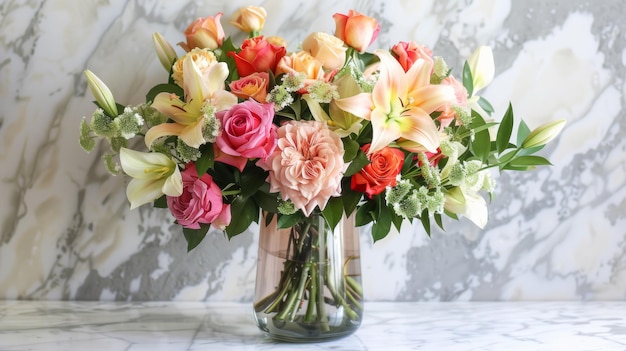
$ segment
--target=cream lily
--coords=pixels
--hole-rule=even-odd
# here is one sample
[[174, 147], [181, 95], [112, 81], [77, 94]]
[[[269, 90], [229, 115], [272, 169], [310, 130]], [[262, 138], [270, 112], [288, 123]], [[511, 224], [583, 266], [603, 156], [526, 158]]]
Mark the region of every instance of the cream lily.
[[488, 220], [488, 211], [486, 202], [480, 194], [462, 189], [462, 187], [455, 187], [444, 191], [445, 201], [444, 208], [451, 213], [462, 215], [470, 220], [481, 229], [484, 228]]
[[387, 50], [376, 50], [375, 54], [380, 58], [380, 75], [372, 93], [361, 93], [351, 97], [336, 100], [337, 107], [372, 122], [373, 135], [369, 153], [374, 153], [400, 138], [403, 138], [421, 145], [430, 152], [435, 152], [439, 144], [438, 130], [430, 114], [444, 104], [455, 99], [454, 91], [450, 86], [430, 85], [431, 64], [423, 60], [419, 60], [406, 72], [394, 57]]
[[152, 106], [172, 119], [174, 123], [164, 123], [153, 127], [145, 134], [145, 142], [148, 149], [157, 138], [165, 136], [177, 136], [190, 146], [196, 148], [205, 143], [203, 132], [208, 109], [216, 112], [228, 109], [237, 103], [237, 97], [224, 89], [224, 82], [228, 75], [228, 68], [226, 63], [216, 62], [209, 69], [205, 80], [202, 74], [190, 56], [185, 56], [183, 63], [183, 71], [185, 102], [174, 94], [160, 93], [155, 98]]
[[154, 46], [158, 57], [160, 62], [167, 72], [170, 72], [173, 63], [176, 61], [177, 57], [176, 53], [174, 49], [160, 33], [155, 32], [152, 37]]
[[126, 195], [131, 204], [131, 209], [153, 201], [164, 194], [170, 196], [180, 196], [183, 190], [182, 177], [177, 165], [174, 161], [164, 154], [155, 152], [147, 153], [132, 150], [125, 148], [120, 148], [120, 161], [123, 171], [128, 175], [133, 178], [127, 186]]
[[479, 46], [470, 56], [467, 61], [472, 77], [473, 86], [472, 97], [478, 91], [490, 84], [494, 77], [495, 69], [493, 55], [491, 48], [487, 46]]
[[523, 141], [521, 147], [526, 149], [545, 145], [559, 135], [561, 131], [565, 126], [566, 120], [562, 119], [546, 123], [538, 127], [529, 134]]

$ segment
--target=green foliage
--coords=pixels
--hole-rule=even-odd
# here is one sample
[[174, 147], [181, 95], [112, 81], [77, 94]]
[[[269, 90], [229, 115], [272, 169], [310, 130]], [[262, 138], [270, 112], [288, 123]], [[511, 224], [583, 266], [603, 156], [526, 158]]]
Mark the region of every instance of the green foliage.
[[183, 234], [188, 244], [187, 248], [187, 252], [189, 252], [198, 246], [202, 241], [206, 235], [210, 227], [210, 224], [199, 223], [200, 227], [199, 229], [192, 229], [183, 227]]

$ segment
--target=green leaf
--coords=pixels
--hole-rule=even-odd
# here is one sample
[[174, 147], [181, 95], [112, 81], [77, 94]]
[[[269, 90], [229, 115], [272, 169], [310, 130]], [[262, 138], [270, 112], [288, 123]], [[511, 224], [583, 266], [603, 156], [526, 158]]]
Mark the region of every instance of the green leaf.
[[263, 191], [257, 191], [253, 196], [254, 200], [258, 203], [259, 207], [266, 211], [274, 213], [278, 211], [279, 198], [274, 194], [270, 194]]
[[383, 206], [380, 211], [378, 217], [374, 223], [372, 227], [372, 235], [374, 242], [382, 239], [387, 236], [391, 228], [391, 214], [389, 209], [387, 206]]
[[350, 184], [351, 180], [350, 178], [342, 178], [342, 193], [341, 195], [345, 212], [348, 217], [355, 210], [363, 195], [363, 193], [355, 191], [350, 188]]
[[344, 162], [348, 163], [356, 157], [357, 153], [359, 150], [360, 146], [358, 142], [348, 137], [346, 137], [341, 139], [343, 144], [344, 150]]
[[164, 195], [162, 195], [162, 196], [155, 200], [154, 199], [153, 206], [156, 208], [168, 208], [166, 196]]
[[206, 235], [210, 227], [210, 224], [201, 223], [199, 229], [183, 228], [183, 233], [186, 240], [188, 244], [187, 252], [189, 252], [199, 245]]
[[512, 106], [509, 102], [508, 108], [502, 120], [498, 129], [497, 136], [496, 140], [497, 152], [500, 153], [507, 149], [512, 132], [513, 128], [514, 118], [513, 113]]
[[156, 95], [163, 92], [175, 94], [181, 98], [184, 96], [184, 92], [182, 88], [177, 85], [173, 84], [168, 84], [162, 83], [164, 84], [158, 84], [149, 90], [146, 96], [146, 102], [153, 102]]
[[427, 209], [425, 209], [422, 213], [420, 218], [423, 226], [425, 230], [427, 235], [430, 237], [431, 235], [431, 231], [430, 218], [429, 213]]
[[253, 199], [244, 199], [239, 195], [232, 204], [230, 209], [232, 214], [234, 214], [233, 219], [230, 224], [226, 228], [226, 232], [229, 238], [229, 239], [243, 232], [254, 222], [258, 221], [260, 211], [256, 203]]
[[[486, 161], [490, 153], [491, 149], [491, 142], [489, 133], [487, 129], [474, 133], [474, 139], [471, 144], [471, 148], [474, 155], [479, 159], [484, 162]], [[473, 113], [473, 121], [472, 125], [476, 125], [479, 127], [485, 124], [484, 118], [477, 113]]]
[[485, 98], [481, 96], [478, 101], [478, 105], [486, 112], [490, 115], [494, 112], [494, 108], [493, 107]]
[[241, 175], [241, 196], [247, 198], [253, 195], [266, 183], [265, 181], [267, 177], [267, 172], [258, 167], [249, 167], [244, 170]]
[[527, 125], [523, 120], [521, 120], [518, 126], [517, 137], [517, 144], [521, 146], [522, 143], [530, 133], [531, 131], [529, 127]]
[[442, 228], [440, 229], [444, 230], [442, 219], [442, 215], [439, 213], [435, 213], [434, 216], [433, 216], [439, 228]]
[[540, 156], [531, 155], [528, 155], [524, 156], [520, 156], [516, 158], [513, 159], [509, 164], [514, 167], [525, 166], [551, 165], [550, 161], [545, 158]]
[[463, 85], [466, 89], [468, 94], [468, 96], [472, 96], [473, 92], [473, 79], [471, 71], [468, 62], [465, 62], [463, 69], [462, 79], [463, 83]]
[[370, 161], [367, 156], [363, 151], [359, 149], [357, 152], [356, 156], [352, 162], [351, 162], [346, 171], [344, 174], [344, 177], [349, 177], [357, 173], [365, 166], [370, 163]]
[[323, 216], [331, 229], [335, 230], [334, 229], [339, 222], [343, 216], [343, 202], [341, 197], [331, 197], [328, 201], [325, 207], [322, 211]]
[[355, 226], [361, 226], [366, 225], [374, 220], [373, 212], [375, 208], [375, 202], [369, 201], [359, 207], [356, 213], [355, 220]]
[[201, 157], [195, 162], [198, 177], [202, 177], [206, 173], [208, 169], [213, 168], [214, 164], [214, 152], [212, 144], [206, 144], [201, 146], [200, 150], [201, 152]]
[[302, 213], [299, 211], [291, 215], [279, 215], [277, 223], [277, 226], [279, 229], [288, 228], [296, 224], [301, 221], [304, 217]]
[[394, 213], [396, 212], [390, 210], [392, 223], [397, 230], [398, 232], [402, 229], [401, 228], [403, 221], [403, 217], [400, 216]]

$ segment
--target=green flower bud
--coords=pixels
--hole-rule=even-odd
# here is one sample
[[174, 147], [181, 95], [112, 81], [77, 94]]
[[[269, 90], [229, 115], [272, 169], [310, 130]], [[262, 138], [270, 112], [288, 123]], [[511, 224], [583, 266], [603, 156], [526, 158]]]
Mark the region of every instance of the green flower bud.
[[175, 50], [173, 48], [165, 39], [159, 32], [153, 34], [152, 38], [155, 49], [160, 62], [165, 69], [169, 73], [172, 68], [172, 64], [176, 61], [177, 57]]
[[107, 86], [94, 74], [89, 70], [85, 70], [84, 73], [87, 79], [87, 82], [93, 95], [101, 108], [111, 117], [114, 117], [118, 115], [118, 111], [116, 103], [111, 92]]
[[526, 137], [522, 143], [521, 148], [527, 149], [542, 146], [546, 144], [557, 136], [561, 131], [565, 125], [566, 121], [564, 119], [560, 119], [552, 122], [546, 123], [538, 127], [534, 130]]

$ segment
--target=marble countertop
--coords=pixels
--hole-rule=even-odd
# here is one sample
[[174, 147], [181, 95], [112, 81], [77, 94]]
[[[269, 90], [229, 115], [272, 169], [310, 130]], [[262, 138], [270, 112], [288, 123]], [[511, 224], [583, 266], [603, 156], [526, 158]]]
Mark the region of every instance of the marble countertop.
[[268, 339], [259, 332], [252, 318], [250, 305], [237, 303], [159, 302], [133, 303], [86, 302], [0, 301], [0, 351], [37, 350], [105, 350], [109, 351], [168, 350], [381, 350], [601, 350], [626, 350], [626, 302], [491, 302], [391, 303], [371, 302], [366, 304], [366, 312], [362, 326], [355, 334], [339, 340], [315, 344], [282, 344]]

